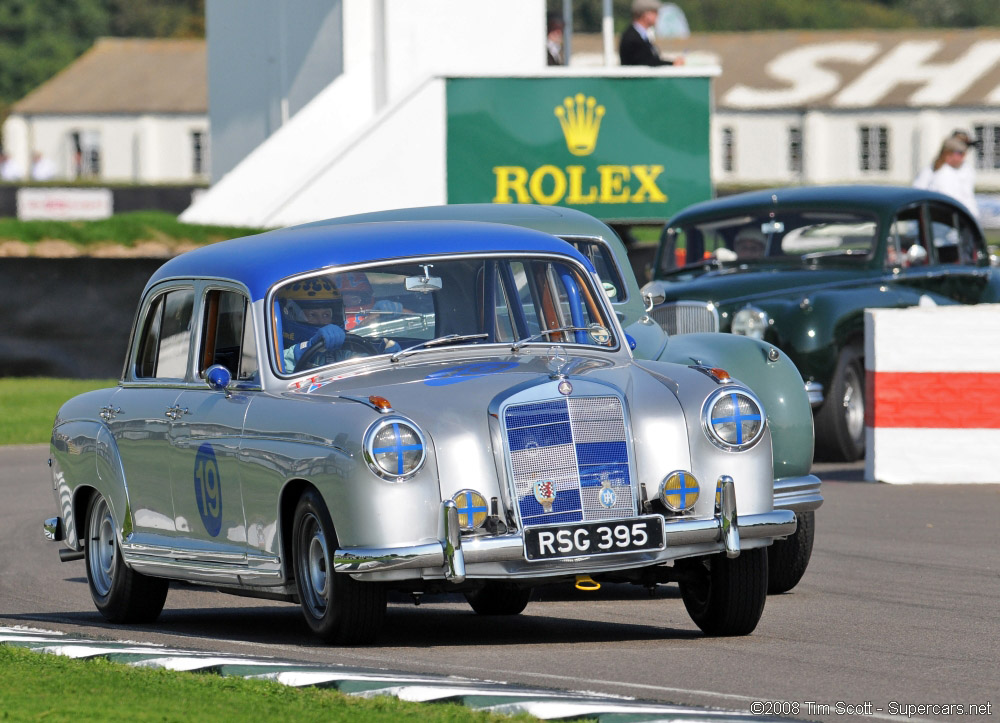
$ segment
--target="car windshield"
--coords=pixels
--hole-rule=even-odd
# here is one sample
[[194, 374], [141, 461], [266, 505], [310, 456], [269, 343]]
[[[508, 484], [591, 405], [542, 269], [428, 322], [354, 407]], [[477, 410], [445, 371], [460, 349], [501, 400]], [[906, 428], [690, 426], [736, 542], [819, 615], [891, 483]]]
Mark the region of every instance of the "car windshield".
[[278, 374], [287, 375], [351, 359], [385, 354], [401, 359], [411, 355], [399, 353], [412, 348], [414, 353], [474, 344], [509, 344], [538, 335], [543, 330], [572, 326], [573, 330], [539, 336], [539, 343], [575, 344], [607, 349], [618, 348], [599, 292], [593, 287], [592, 276], [573, 263], [559, 259], [518, 257], [436, 259], [359, 267], [339, 272], [317, 271], [276, 286], [269, 297], [272, 352]]
[[781, 261], [814, 265], [868, 260], [874, 254], [878, 233], [876, 217], [867, 214], [818, 210], [785, 210], [769, 208], [760, 212], [713, 218], [693, 223], [672, 225], [666, 231], [658, 271], [663, 276], [707, 267]]

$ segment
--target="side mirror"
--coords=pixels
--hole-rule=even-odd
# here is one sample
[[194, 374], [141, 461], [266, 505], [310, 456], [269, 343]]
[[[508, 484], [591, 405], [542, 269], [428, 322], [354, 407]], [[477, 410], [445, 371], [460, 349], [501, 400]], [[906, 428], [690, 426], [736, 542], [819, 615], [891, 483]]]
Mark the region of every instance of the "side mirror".
[[906, 257], [910, 265], [920, 265], [926, 262], [927, 256], [927, 250], [918, 244], [912, 244], [906, 252]]
[[665, 301], [666, 297], [666, 292], [662, 282], [656, 281], [652, 281], [644, 285], [641, 290], [643, 299], [646, 305], [646, 311], [648, 312]]
[[225, 392], [227, 399], [231, 396], [228, 388], [232, 381], [232, 375], [228, 368], [220, 364], [216, 364], [209, 367], [205, 372], [205, 381], [212, 390]]

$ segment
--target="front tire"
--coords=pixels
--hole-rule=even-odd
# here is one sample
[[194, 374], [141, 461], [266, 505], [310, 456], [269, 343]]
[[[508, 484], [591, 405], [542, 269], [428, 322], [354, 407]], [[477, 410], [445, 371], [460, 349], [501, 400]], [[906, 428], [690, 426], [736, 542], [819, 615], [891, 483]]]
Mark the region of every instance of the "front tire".
[[479, 615], [498, 616], [507, 616], [520, 614], [526, 607], [531, 597], [532, 592], [531, 588], [521, 588], [511, 583], [490, 581], [477, 590], [464, 593], [466, 599], [474, 611]]
[[329, 643], [347, 645], [370, 643], [375, 640], [383, 622], [387, 603], [385, 589], [377, 584], [356, 581], [348, 575], [335, 573], [333, 567], [333, 556], [338, 544], [333, 524], [328, 511], [318, 492], [309, 489], [300, 498], [295, 511], [293, 526], [293, 556], [296, 584], [304, 616], [309, 627], [321, 638]]
[[814, 537], [815, 515], [814, 511], [797, 513], [798, 523], [794, 534], [783, 540], [776, 540], [768, 549], [768, 594], [778, 594], [789, 591], [795, 587], [802, 578], [810, 560]]
[[146, 623], [155, 621], [164, 607], [169, 584], [166, 579], [145, 576], [130, 569], [123, 561], [117, 539], [117, 527], [107, 502], [101, 494], [95, 493], [88, 504], [84, 550], [88, 582], [91, 594], [98, 611], [108, 620], [115, 623]]
[[766, 550], [762, 547], [742, 551], [738, 557], [730, 559], [723, 553], [683, 562], [682, 569], [684, 574], [679, 583], [683, 601], [691, 618], [707, 636], [727, 636], [748, 635], [755, 629], [763, 611], [767, 593], [768, 574]]
[[865, 400], [863, 352], [859, 344], [851, 344], [844, 348], [840, 353], [827, 397], [816, 416], [816, 446], [819, 458], [831, 461], [854, 462], [865, 455]]

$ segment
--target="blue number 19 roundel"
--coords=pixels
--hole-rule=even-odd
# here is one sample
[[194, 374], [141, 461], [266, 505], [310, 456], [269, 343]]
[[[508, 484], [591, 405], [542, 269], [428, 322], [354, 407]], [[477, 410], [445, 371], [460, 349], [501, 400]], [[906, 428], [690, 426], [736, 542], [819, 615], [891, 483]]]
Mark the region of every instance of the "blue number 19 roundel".
[[217, 536], [221, 530], [222, 514], [222, 503], [221, 482], [217, 460], [212, 446], [204, 442], [199, 448], [195, 459], [194, 474], [194, 488], [199, 511], [205, 528], [212, 537]]

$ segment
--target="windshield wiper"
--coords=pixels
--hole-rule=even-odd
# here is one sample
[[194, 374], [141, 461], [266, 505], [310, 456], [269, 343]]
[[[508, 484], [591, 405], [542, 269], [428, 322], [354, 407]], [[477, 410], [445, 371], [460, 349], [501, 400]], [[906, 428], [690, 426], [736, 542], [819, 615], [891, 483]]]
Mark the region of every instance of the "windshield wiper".
[[487, 338], [489, 335], [485, 333], [463, 335], [455, 334], [450, 334], [419, 343], [415, 345], [399, 351], [391, 355], [390, 362], [398, 362], [401, 358], [421, 349], [483, 339]]
[[569, 325], [546, 330], [512, 343], [511, 347], [511, 351], [516, 353], [525, 345], [532, 342], [537, 341], [551, 334], [580, 331], [589, 333], [598, 329], [607, 334], [610, 340], [610, 333], [605, 327], [598, 325], [587, 327]]

